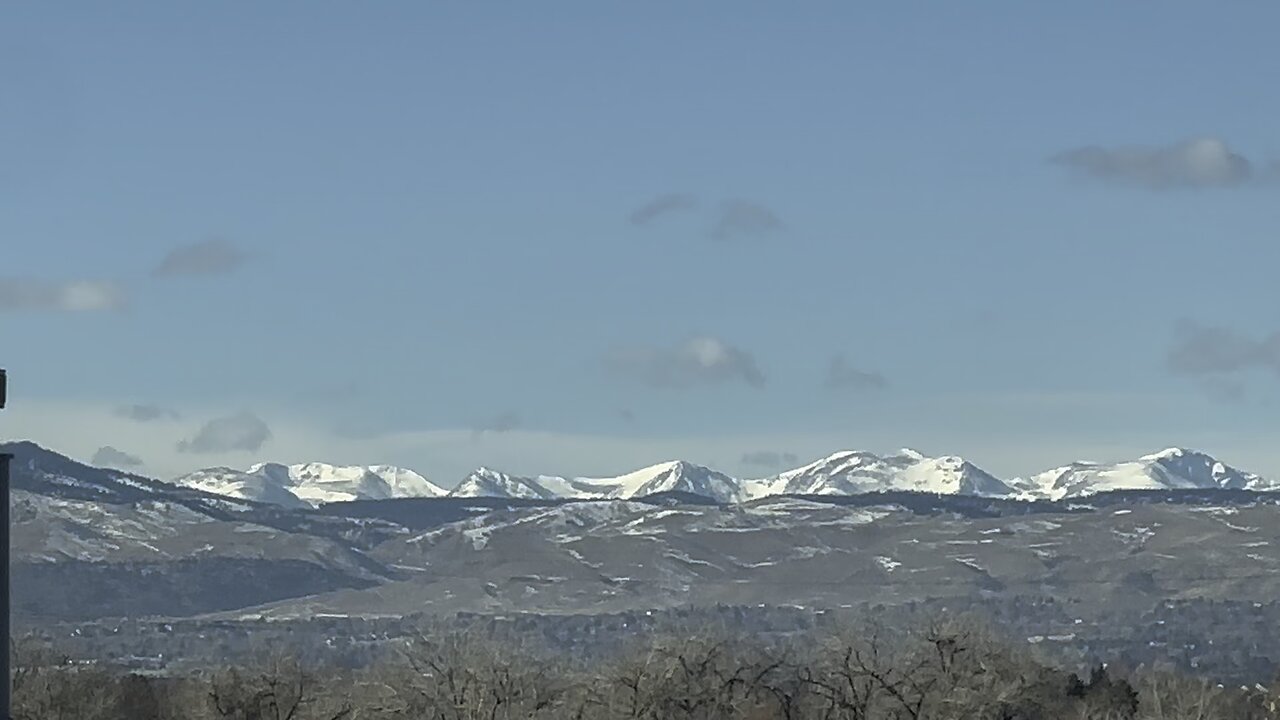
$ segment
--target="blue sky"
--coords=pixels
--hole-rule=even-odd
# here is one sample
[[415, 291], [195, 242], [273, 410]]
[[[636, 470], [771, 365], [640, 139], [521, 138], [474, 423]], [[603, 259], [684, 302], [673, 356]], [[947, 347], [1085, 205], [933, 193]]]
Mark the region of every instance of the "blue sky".
[[[1280, 54], [1273, 47], [1280, 6], [1252, 3], [730, 3], [696, 3], [28, 3], [9, 6], [0, 27], [0, 361], [14, 377], [13, 408], [0, 417], [0, 436], [32, 438], [87, 459], [102, 445], [122, 449], [155, 475], [263, 459], [404, 463], [447, 485], [481, 462], [517, 472], [610, 473], [679, 455], [746, 475], [773, 472], [742, 459], [763, 450], [809, 458], [843, 447], [963, 454], [1000, 475], [1030, 472], [1080, 457], [1120, 458], [1174, 444], [1196, 446], [1250, 469], [1280, 475], [1276, 436], [1280, 354], [1277, 267]], [[134, 404], [165, 412], [123, 413]]]

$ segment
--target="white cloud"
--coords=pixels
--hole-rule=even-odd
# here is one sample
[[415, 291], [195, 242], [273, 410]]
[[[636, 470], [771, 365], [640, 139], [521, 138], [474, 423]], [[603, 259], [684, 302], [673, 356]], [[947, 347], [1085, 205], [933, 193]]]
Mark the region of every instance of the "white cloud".
[[1232, 151], [1224, 141], [1211, 137], [1202, 137], [1166, 146], [1136, 146], [1107, 148], [1092, 146], [1071, 149], [1054, 156], [1051, 161], [1086, 176], [1105, 181], [1142, 186], [1153, 189], [1226, 187], [1247, 183], [1254, 178], [1253, 166], [1247, 158]]
[[694, 196], [684, 193], [668, 193], [655, 198], [633, 211], [628, 218], [631, 224], [639, 226], [647, 225], [659, 218], [666, 215], [694, 209], [697, 205], [697, 201]]
[[674, 347], [635, 347], [618, 349], [606, 356], [606, 365], [618, 373], [629, 376], [653, 387], [666, 388], [681, 388], [694, 385], [740, 381], [757, 388], [765, 385], [765, 377], [752, 354], [721, 339], [709, 335], [692, 338]]
[[152, 404], [132, 404], [116, 407], [115, 412], [118, 416], [138, 422], [149, 422], [166, 419], [175, 420], [182, 416], [175, 410]]
[[126, 305], [126, 297], [124, 290], [114, 283], [94, 280], [50, 281], [25, 278], [0, 278], [0, 311], [88, 312], [118, 310]]
[[476, 436], [484, 436], [495, 434], [511, 432], [523, 426], [523, 419], [520, 414], [513, 411], [507, 411], [484, 420], [475, 424], [473, 431]]
[[100, 467], [127, 468], [137, 468], [144, 465], [143, 460], [137, 456], [110, 446], [102, 446], [90, 459], [90, 464]]
[[248, 255], [228, 240], [214, 238], [200, 242], [175, 248], [167, 254], [153, 270], [153, 276], [161, 277], [207, 275], [221, 275], [233, 272], [242, 266], [248, 259]]
[[1256, 369], [1265, 369], [1280, 375], [1280, 330], [1263, 336], [1253, 337], [1230, 328], [1202, 325], [1190, 320], [1183, 320], [1176, 325], [1174, 343], [1168, 350], [1167, 365], [1175, 373], [1197, 376], [1223, 375]]
[[215, 418], [203, 424], [191, 438], [179, 441], [176, 446], [179, 452], [202, 454], [223, 454], [231, 452], [258, 452], [273, 436], [271, 429], [262, 419], [247, 411], [241, 411], [236, 414]]
[[831, 358], [823, 386], [829, 389], [885, 389], [888, 385], [888, 379], [878, 371], [861, 369], [851, 366], [845, 356], [840, 353]]
[[741, 199], [725, 201], [721, 206], [711, 233], [713, 239], [724, 240], [774, 233], [783, 229], [784, 223], [774, 211], [760, 203]]

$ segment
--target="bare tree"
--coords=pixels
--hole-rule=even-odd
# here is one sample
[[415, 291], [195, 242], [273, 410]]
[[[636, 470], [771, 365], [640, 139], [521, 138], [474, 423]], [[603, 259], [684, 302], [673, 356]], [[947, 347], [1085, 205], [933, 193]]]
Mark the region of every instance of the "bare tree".
[[1219, 720], [1218, 701], [1224, 690], [1204, 678], [1190, 679], [1180, 677], [1166, 670], [1152, 670], [1141, 675], [1138, 679], [1139, 700], [1143, 710], [1140, 717], [1154, 720]]
[[843, 720], [937, 720], [1024, 717], [1045, 711], [1040, 698], [1046, 678], [1036, 663], [995, 641], [981, 628], [966, 622], [932, 623], [919, 632], [893, 632], [873, 624], [849, 627], [828, 639], [808, 665], [799, 670], [815, 696], [809, 700], [812, 716]]
[[594, 681], [593, 700], [602, 717], [653, 720], [721, 720], [785, 718], [799, 717], [804, 686], [785, 653], [712, 637], [704, 636], [690, 639], [665, 638], [634, 650], [602, 671]]
[[882, 627], [873, 622], [845, 625], [820, 637], [810, 633], [783, 640], [745, 640], [724, 630], [682, 628], [684, 635], [649, 635], [604, 660], [592, 661], [491, 639], [483, 626], [468, 631], [418, 637], [404, 646], [402, 660], [357, 673], [331, 673], [302, 664], [295, 656], [277, 653], [252, 666], [228, 668], [209, 676], [149, 678], [73, 660], [31, 640], [14, 646], [14, 717], [18, 720], [1181, 720], [1280, 720], [1280, 687], [1228, 688], [1170, 670], [1149, 670], [1129, 675], [1099, 665], [1084, 677], [1058, 669], [1022, 644], [1007, 642], [979, 625], [947, 618], [910, 629]]
[[58, 653], [30, 637], [14, 643], [11, 648], [12, 668], [12, 717], [16, 720], [113, 720], [116, 716], [116, 686], [112, 675], [92, 664], [76, 664], [68, 656]]
[[378, 710], [383, 716], [445, 720], [505, 720], [572, 717], [565, 684], [547, 669], [546, 661], [535, 658], [515, 649], [501, 649], [462, 633], [453, 633], [440, 638], [416, 637], [404, 650], [404, 664], [389, 683], [394, 696]]
[[209, 705], [216, 717], [231, 720], [343, 720], [351, 716], [353, 709], [348, 702], [324, 692], [317, 674], [313, 671], [303, 667], [296, 658], [274, 654], [253, 670], [227, 669], [214, 676], [210, 682]]

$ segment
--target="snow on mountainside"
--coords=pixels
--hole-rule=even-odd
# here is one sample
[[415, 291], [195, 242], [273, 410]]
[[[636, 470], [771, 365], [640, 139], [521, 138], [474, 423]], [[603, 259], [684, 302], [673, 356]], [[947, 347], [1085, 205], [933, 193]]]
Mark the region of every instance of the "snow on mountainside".
[[1010, 482], [1019, 496], [1034, 499], [1064, 499], [1117, 490], [1227, 489], [1267, 491], [1280, 488], [1257, 475], [1243, 472], [1201, 452], [1179, 448], [1171, 448], [1127, 462], [1111, 463], [1078, 462]]
[[304, 508], [310, 506], [288, 489], [288, 483], [282, 483], [279, 479], [260, 472], [245, 472], [223, 467], [199, 470], [173, 480], [174, 484], [216, 494], [250, 501], [268, 503], [290, 508]]
[[667, 492], [681, 492], [704, 496], [723, 503], [735, 502], [743, 499], [739, 482], [724, 474], [706, 467], [682, 461], [675, 461], [652, 466], [604, 482], [616, 482], [616, 490], [611, 492], [611, 497], [633, 498]]
[[294, 494], [313, 504], [361, 499], [386, 499], [408, 497], [442, 497], [446, 492], [419, 474], [410, 470], [387, 465], [359, 466], [337, 466], [320, 463], [308, 463], [289, 467], [289, 475], [295, 481]]
[[251, 512], [255, 507], [250, 503], [229, 498], [220, 493], [212, 493], [191, 487], [185, 487], [113, 469], [90, 466], [28, 441], [0, 444], [0, 453], [13, 454], [10, 484], [11, 490], [65, 499], [110, 504], [124, 504], [155, 501], [175, 502], [200, 512], [222, 515], [228, 512]]
[[868, 452], [842, 451], [805, 466], [769, 478], [742, 482], [743, 490], [747, 497], [752, 498], [783, 494], [848, 495], [889, 491], [905, 491], [986, 496], [1001, 496], [1011, 494], [1009, 486], [966, 460], [956, 456], [928, 457], [911, 449], [903, 449], [896, 454], [882, 457]]
[[451, 495], [458, 497], [490, 497], [536, 499], [576, 498], [587, 499], [632, 499], [665, 492], [679, 492], [705, 496], [723, 504], [782, 494], [824, 494], [847, 495], [897, 490], [950, 494], [1001, 496], [1013, 493], [1009, 486], [962, 458], [951, 456], [932, 458], [912, 450], [904, 450], [894, 455], [882, 457], [866, 452], [844, 451], [810, 464], [766, 479], [741, 481], [707, 467], [683, 461], [664, 462], [616, 477], [568, 478], [553, 476], [519, 477], [483, 468], [471, 474]]
[[492, 497], [534, 499], [576, 498], [581, 499], [628, 499], [668, 492], [682, 492], [705, 496], [720, 502], [734, 502], [742, 498], [737, 481], [726, 475], [702, 466], [682, 461], [672, 461], [651, 466], [616, 477], [588, 478], [566, 478], [554, 476], [523, 477], [510, 475], [483, 467], [471, 474], [450, 495], [456, 497]]
[[668, 492], [691, 493], [727, 503], [742, 500], [742, 494], [738, 482], [729, 476], [706, 467], [682, 461], [672, 461], [651, 466], [616, 477], [580, 478], [567, 478], [554, 476], [522, 477], [509, 475], [485, 468], [473, 472], [449, 495], [457, 497], [491, 497], [537, 499], [630, 499]]
[[307, 463], [288, 466], [275, 463], [260, 463], [244, 471], [227, 468], [211, 468], [197, 471], [173, 480], [175, 484], [238, 498], [271, 503], [288, 507], [312, 507], [327, 503], [367, 499], [385, 499], [415, 497], [440, 497], [447, 493], [419, 474], [410, 470], [386, 465], [362, 466], [339, 466], [322, 463]]
[[722, 473], [703, 466], [683, 461], [670, 461], [650, 466], [616, 477], [579, 478], [571, 479], [540, 477], [539, 481], [564, 497], [628, 499], [669, 492], [680, 492], [700, 495], [721, 502], [734, 502], [742, 499], [738, 481]]
[[1130, 461], [1106, 464], [1079, 462], [1024, 478], [1004, 482], [959, 456], [930, 457], [914, 450], [905, 449], [883, 456], [863, 451], [842, 451], [803, 466], [761, 479], [739, 480], [704, 466], [682, 461], [665, 462], [614, 477], [516, 476], [481, 466], [448, 492], [412, 471], [389, 466], [336, 466], [316, 462], [289, 466], [270, 463], [257, 464], [245, 471], [223, 468], [201, 470], [174, 480], [175, 484], [237, 498], [292, 507], [310, 507], [347, 500], [435, 497], [484, 497], [532, 500], [583, 499], [630, 499], [668, 492], [696, 494], [726, 504], [776, 495], [853, 495], [893, 491], [907, 491], [949, 495], [1058, 500], [1114, 490], [1137, 489], [1208, 489], [1280, 490], [1280, 486], [1229, 466], [1204, 453], [1174, 448]]
[[529, 499], [555, 499], [557, 495], [530, 478], [509, 475], [486, 467], [481, 467], [469, 474], [458, 486], [447, 494], [452, 497], [487, 497]]

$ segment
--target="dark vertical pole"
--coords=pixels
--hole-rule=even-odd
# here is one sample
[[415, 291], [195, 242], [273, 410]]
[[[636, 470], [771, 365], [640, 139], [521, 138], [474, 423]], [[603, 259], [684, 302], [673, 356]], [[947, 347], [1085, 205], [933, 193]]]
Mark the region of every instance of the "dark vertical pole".
[[10, 461], [13, 457], [7, 453], [0, 453], [0, 552], [3, 556], [0, 560], [0, 618], [0, 639], [3, 643], [0, 653], [0, 720], [11, 720], [11, 674], [10, 581]]
[[[3, 645], [0, 649], [0, 720], [11, 720], [11, 688], [12, 678], [10, 664], [11, 643], [10, 612], [10, 463], [12, 455], [0, 452], [0, 569], [0, 641]], [[0, 409], [5, 408], [7, 397], [7, 376], [4, 370], [0, 368]]]

